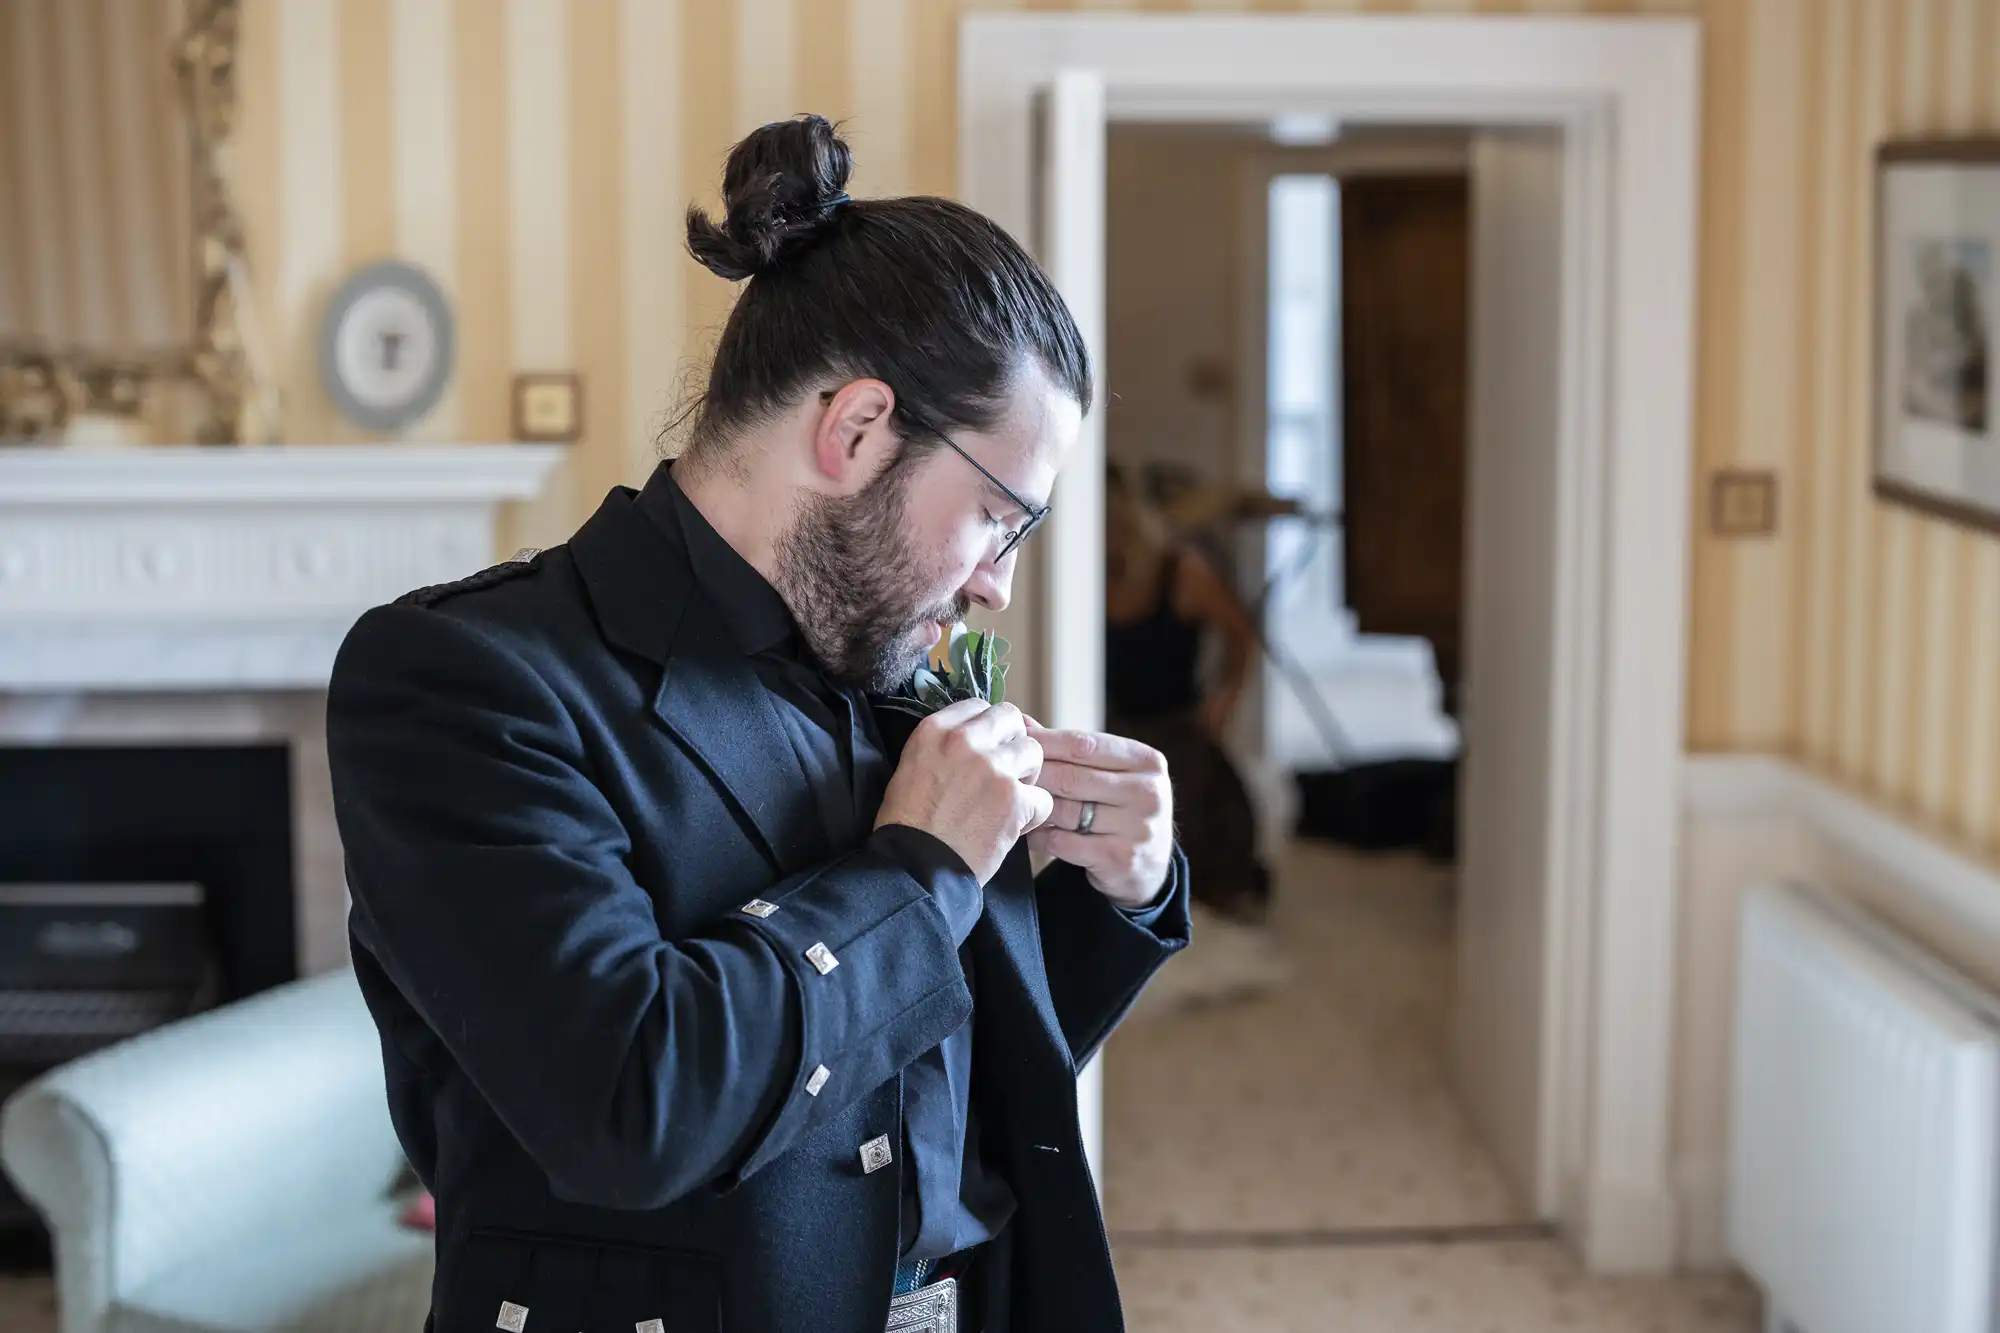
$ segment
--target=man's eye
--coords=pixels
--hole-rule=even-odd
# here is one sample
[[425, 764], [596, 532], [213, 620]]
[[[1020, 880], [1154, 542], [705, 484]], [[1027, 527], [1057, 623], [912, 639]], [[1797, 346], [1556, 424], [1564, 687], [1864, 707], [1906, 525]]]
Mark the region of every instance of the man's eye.
[[987, 509], [982, 508], [982, 513], [984, 520], [989, 524], [995, 526], [1002, 526], [1001, 521], [994, 513]]

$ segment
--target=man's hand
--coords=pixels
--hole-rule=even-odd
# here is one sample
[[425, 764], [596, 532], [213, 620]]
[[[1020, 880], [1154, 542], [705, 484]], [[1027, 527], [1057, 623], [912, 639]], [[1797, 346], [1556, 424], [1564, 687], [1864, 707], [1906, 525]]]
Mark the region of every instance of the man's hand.
[[[1027, 735], [1039, 742], [1043, 759], [1036, 783], [1056, 796], [1052, 816], [1029, 837], [1032, 849], [1083, 868], [1091, 884], [1114, 902], [1131, 910], [1145, 907], [1157, 900], [1171, 865], [1173, 838], [1172, 790], [1165, 759], [1156, 750], [1129, 739], [1097, 732], [1047, 730], [1031, 725]], [[1087, 802], [1094, 806], [1088, 832], [1078, 832]]]
[[989, 705], [981, 700], [962, 700], [924, 718], [914, 730], [890, 781], [875, 826], [898, 824], [920, 829], [937, 837], [962, 858], [982, 885], [991, 879], [1021, 835], [1048, 819], [1054, 798], [1034, 784], [1043, 767], [1042, 747], [1029, 734], [1025, 717], [1012, 704]]

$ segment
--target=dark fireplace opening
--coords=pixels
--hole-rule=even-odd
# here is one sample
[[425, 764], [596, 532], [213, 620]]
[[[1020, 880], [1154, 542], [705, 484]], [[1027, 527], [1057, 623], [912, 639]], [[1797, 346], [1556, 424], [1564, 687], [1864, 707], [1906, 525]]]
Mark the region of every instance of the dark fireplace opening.
[[[280, 744], [244, 746], [0, 746], [0, 1099], [50, 1067], [163, 1023], [297, 978], [290, 753]], [[0, 1179], [0, 1233], [36, 1231], [31, 1213]]]

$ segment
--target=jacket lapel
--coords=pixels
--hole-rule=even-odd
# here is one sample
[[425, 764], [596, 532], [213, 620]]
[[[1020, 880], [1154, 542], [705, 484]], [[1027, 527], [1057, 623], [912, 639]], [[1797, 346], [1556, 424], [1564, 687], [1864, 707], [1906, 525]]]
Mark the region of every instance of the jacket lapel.
[[768, 691], [699, 593], [664, 670], [653, 708], [663, 724], [709, 773], [761, 839], [764, 849], [783, 873], [790, 874], [822, 856], [827, 845], [819, 808]]
[[[652, 709], [666, 729], [715, 782], [761, 850], [783, 874], [811, 863], [822, 841], [817, 810], [771, 700], [754, 669], [695, 582], [685, 548], [671, 524], [658, 523], [641, 510], [639, 496], [620, 487], [569, 543], [607, 640], [626, 651], [639, 654], [663, 668]], [[666, 484], [664, 468], [648, 486]]]

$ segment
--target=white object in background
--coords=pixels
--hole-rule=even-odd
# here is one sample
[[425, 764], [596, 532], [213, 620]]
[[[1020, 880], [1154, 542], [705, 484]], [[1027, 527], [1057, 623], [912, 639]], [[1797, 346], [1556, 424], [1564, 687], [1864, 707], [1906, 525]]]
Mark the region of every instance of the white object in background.
[[163, 447], [0, 451], [0, 691], [324, 689], [335, 651], [362, 612], [420, 586], [457, 579], [493, 562], [499, 506], [536, 495], [561, 452], [551, 445], [296, 446], [273, 447]]
[[145, 445], [147, 432], [144, 422], [110, 413], [85, 412], [69, 417], [63, 436], [63, 447], [76, 450], [94, 450], [126, 448]]
[[[1044, 186], [1039, 258], [1067, 304], [1087, 345], [1097, 386], [1096, 403], [1058, 482], [1039, 567], [1050, 572], [1045, 585], [1049, 642], [1063, 647], [1049, 659], [1047, 702], [1051, 726], [1095, 730], [1103, 724], [1103, 565], [1106, 205], [1106, 118], [1104, 78], [1092, 70], [1058, 70], [1043, 102]], [[1079, 1121], [1085, 1152], [1102, 1196], [1102, 1061], [1096, 1058], [1079, 1073]]]
[[340, 412], [362, 430], [397, 433], [414, 425], [443, 399], [455, 362], [455, 325], [449, 301], [436, 281], [412, 264], [387, 259], [369, 264], [349, 276], [329, 299], [322, 321], [320, 359], [323, 387]]
[[1773, 1328], [1812, 1333], [1986, 1333], [1993, 1327], [1997, 1137], [2000, 1133], [2000, 1004], [1864, 912], [1828, 894], [1795, 886], [1761, 886], [1748, 894], [1741, 917], [1728, 1205], [1731, 1254], [1766, 1290]]
[[[1276, 495], [1296, 499], [1314, 512], [1338, 516], [1343, 505], [1340, 376], [1341, 229], [1339, 188], [1331, 173], [1275, 173], [1262, 186], [1263, 329], [1254, 351], [1263, 368], [1262, 468], [1255, 482]], [[1262, 619], [1273, 644], [1308, 674], [1344, 733], [1355, 710], [1379, 717], [1377, 707], [1345, 711], [1329, 677], [1362, 649], [1345, 596], [1342, 534], [1337, 516], [1327, 524], [1279, 521], [1264, 526], [1261, 578], [1272, 580]], [[1355, 761], [1319, 724], [1276, 659], [1261, 662], [1261, 750], [1273, 763], [1301, 768], [1337, 766]]]
[[1561, 578], [1563, 524], [1550, 522], [1550, 496], [1564, 492], [1561, 356], [1578, 318], [1565, 307], [1564, 139], [1555, 129], [1481, 130], [1473, 137], [1471, 182], [1470, 413], [1466, 507], [1464, 662], [1468, 689], [1482, 704], [1461, 759], [1461, 872], [1453, 1062], [1467, 1108], [1513, 1184], [1541, 1215], [1556, 1215], [1559, 1205], [1558, 1119], [1567, 1106], [1559, 1083], [1563, 961], [1571, 939], [1556, 907], [1561, 839], [1563, 641]]
[[1331, 144], [1339, 138], [1340, 120], [1330, 111], [1313, 110], [1284, 112], [1271, 118], [1268, 129], [1271, 140], [1277, 145], [1289, 147], [1311, 147]]

